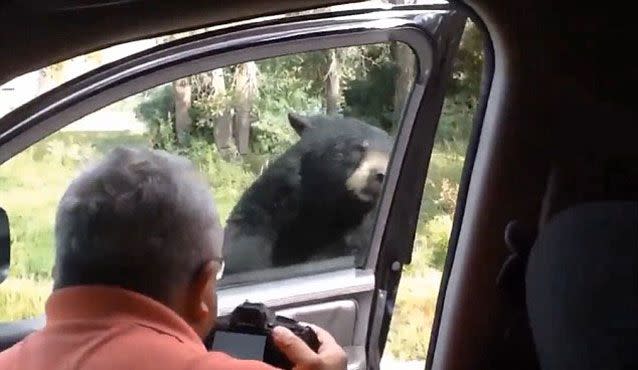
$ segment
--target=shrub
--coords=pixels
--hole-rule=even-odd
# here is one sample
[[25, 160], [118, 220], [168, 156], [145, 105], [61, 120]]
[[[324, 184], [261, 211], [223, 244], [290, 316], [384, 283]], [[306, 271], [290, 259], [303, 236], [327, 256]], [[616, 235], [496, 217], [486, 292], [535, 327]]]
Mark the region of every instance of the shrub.
[[195, 137], [190, 140], [189, 146], [179, 149], [178, 152], [192, 160], [199, 170], [208, 180], [212, 190], [222, 222], [224, 222], [233, 206], [238, 200], [244, 190], [249, 187], [255, 179], [256, 175], [250, 170], [250, 166], [246, 164], [239, 158], [233, 161], [222, 158], [215, 145], [210, 144], [204, 139]]
[[137, 118], [146, 123], [148, 131], [148, 137], [153, 148], [160, 149], [172, 149], [175, 144], [175, 137], [173, 127], [173, 120], [172, 113], [175, 105], [173, 92], [171, 84], [166, 84], [145, 92], [143, 101], [136, 107], [135, 112]]
[[251, 148], [253, 153], [258, 155], [263, 154], [268, 154], [275, 156], [282, 154], [285, 151], [299, 139], [297, 134], [290, 126], [286, 117], [278, 117], [270, 115], [264, 115], [266, 116], [251, 126]]
[[441, 277], [441, 272], [430, 268], [426, 268], [419, 271], [418, 276], [411, 275], [403, 276], [398, 291], [387, 341], [386, 351], [393, 357], [405, 360], [422, 360], [426, 358], [432, 324], [433, 322]]
[[434, 203], [446, 214], [450, 215], [454, 213], [458, 196], [459, 184], [451, 181], [447, 178], [443, 178], [441, 182], [441, 190], [438, 198], [434, 200]]
[[444, 101], [443, 110], [444, 114], [441, 115], [435, 138], [435, 147], [444, 152], [460, 155], [465, 155], [466, 150], [471, 132], [473, 115], [477, 104], [474, 98], [458, 95], [447, 97]]
[[9, 278], [0, 285], [0, 322], [4, 322], [29, 318], [43, 313], [44, 309], [44, 304], [50, 293], [52, 288], [52, 281], [36, 281], [28, 279], [23, 279]]
[[439, 270], [442, 270], [444, 266], [447, 252], [448, 243], [452, 225], [452, 216], [449, 214], [444, 214], [435, 217], [426, 223], [425, 228], [425, 233], [427, 241], [427, 247], [430, 251], [429, 261], [429, 265]]
[[353, 116], [361, 119], [371, 124], [382, 128], [387, 131], [391, 131], [393, 124], [394, 111], [395, 77], [397, 70], [396, 66], [390, 60], [383, 63], [372, 65], [365, 79], [357, 79], [349, 81], [343, 92], [345, 104], [344, 111], [345, 115]]

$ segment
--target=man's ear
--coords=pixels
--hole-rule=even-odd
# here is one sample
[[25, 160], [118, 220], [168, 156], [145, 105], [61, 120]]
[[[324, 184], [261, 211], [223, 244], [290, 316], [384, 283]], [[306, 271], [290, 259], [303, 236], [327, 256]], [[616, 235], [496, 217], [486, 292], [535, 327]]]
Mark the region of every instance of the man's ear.
[[211, 314], [216, 316], [216, 307], [213, 306], [217, 303], [210, 297], [214, 294], [214, 288], [216, 272], [215, 265], [217, 264], [213, 261], [209, 261], [203, 265], [195, 276], [190, 285], [189, 292], [190, 298], [189, 296], [190, 307], [187, 307], [188, 312], [187, 313], [191, 320], [195, 322], [207, 319]]
[[290, 112], [288, 115], [288, 119], [290, 124], [300, 137], [305, 131], [313, 127], [310, 118], [306, 117]]

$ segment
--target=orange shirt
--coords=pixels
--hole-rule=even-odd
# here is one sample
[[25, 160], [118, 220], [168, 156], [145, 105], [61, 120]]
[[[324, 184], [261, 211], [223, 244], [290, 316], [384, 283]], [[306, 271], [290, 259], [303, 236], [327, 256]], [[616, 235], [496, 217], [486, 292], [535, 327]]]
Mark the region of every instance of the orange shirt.
[[134, 292], [111, 287], [93, 286], [62, 288], [53, 292], [46, 304], [47, 324], [43, 329], [30, 335], [21, 342], [0, 354], [0, 370], [107, 370], [122, 369], [151, 370], [203, 369], [273, 370], [271, 366], [257, 361], [239, 360], [218, 352], [208, 352], [193, 329], [171, 309], [152, 299]]

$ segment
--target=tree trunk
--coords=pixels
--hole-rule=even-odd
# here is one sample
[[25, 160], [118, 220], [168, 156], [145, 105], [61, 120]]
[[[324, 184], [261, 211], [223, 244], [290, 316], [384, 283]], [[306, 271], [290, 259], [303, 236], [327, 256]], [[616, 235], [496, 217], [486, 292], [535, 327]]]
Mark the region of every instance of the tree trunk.
[[[396, 132], [398, 125], [401, 121], [404, 109], [408, 98], [411, 92], [412, 86], [415, 79], [415, 66], [416, 60], [413, 51], [405, 44], [394, 41], [391, 45], [391, 50], [398, 69], [395, 78], [395, 90], [393, 102], [394, 111], [393, 124], [391, 131], [392, 133]], [[394, 4], [412, 4], [416, 1], [410, 0], [389, 0]]]
[[[231, 148], [232, 144], [233, 131], [232, 128], [232, 118], [230, 110], [230, 107], [224, 104], [223, 110], [221, 111], [214, 128], [215, 143], [219, 151], [223, 153]], [[216, 98], [223, 99], [227, 92], [223, 74], [223, 68], [219, 68], [212, 71], [212, 78], [213, 96]]]
[[393, 130], [395, 129], [402, 118], [403, 111], [405, 107], [408, 98], [410, 94], [415, 77], [415, 57], [411, 49], [405, 44], [394, 42], [392, 46], [392, 52], [398, 69], [395, 78], [395, 89], [393, 103], [394, 110], [393, 125]]
[[192, 122], [189, 111], [191, 107], [191, 90], [190, 81], [187, 77], [182, 79], [178, 79], [172, 83], [175, 106], [175, 132], [178, 143], [183, 143], [185, 137], [190, 131], [192, 126]]
[[233, 132], [236, 142], [237, 149], [240, 154], [245, 154], [249, 153], [250, 126], [251, 122], [251, 112], [254, 99], [257, 93], [257, 66], [255, 62], [247, 62], [237, 66], [234, 78], [234, 91], [235, 125]]
[[328, 63], [328, 69], [325, 78], [325, 97], [326, 111], [327, 115], [334, 115], [338, 113], [341, 96], [340, 84], [341, 74], [337, 52], [334, 48], [327, 51]]
[[[174, 132], [178, 143], [183, 143], [185, 135], [189, 133], [192, 126], [192, 121], [190, 117], [189, 111], [191, 107], [191, 90], [190, 81], [188, 77], [173, 81], [172, 85], [175, 108], [174, 116], [175, 120]], [[157, 39], [155, 43], [160, 44], [164, 42], [169, 42], [175, 39], [175, 35], [169, 35], [161, 39]]]

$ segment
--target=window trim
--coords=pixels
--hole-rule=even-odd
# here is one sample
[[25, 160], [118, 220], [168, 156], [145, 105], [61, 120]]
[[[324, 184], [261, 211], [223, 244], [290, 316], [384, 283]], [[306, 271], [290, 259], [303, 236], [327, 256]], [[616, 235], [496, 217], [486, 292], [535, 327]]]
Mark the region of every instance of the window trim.
[[[413, 243], [430, 162], [436, 133], [453, 64], [467, 18], [467, 14], [461, 9], [448, 10], [448, 17], [444, 18], [432, 35], [436, 42], [433, 43], [433, 63], [431, 76], [422, 99], [418, 105], [414, 128], [407, 139], [408, 146], [395, 181], [400, 190], [392, 193], [398, 195], [390, 204], [390, 213], [383, 219], [390, 224], [385, 228], [376, 258], [375, 276], [376, 280], [375, 308], [384, 312], [372, 312], [369, 319], [370, 326], [376, 323], [381, 326], [375, 337], [370, 337], [366, 346], [372, 362], [384, 352], [395, 301], [404, 265], [410, 264], [414, 247]], [[413, 202], [410, 198], [418, 198], [419, 202]]]
[[[350, 268], [334, 271], [322, 272], [309, 276], [293, 276], [280, 280], [270, 281], [242, 286], [222, 288], [218, 291], [218, 315], [222, 316], [230, 314], [233, 309], [250, 297], [250, 301], [261, 302], [270, 307], [284, 307], [300, 302], [323, 301], [332, 298], [374, 291], [374, 272], [370, 270], [362, 270]], [[344, 281], [348, 281], [348, 286], [338, 284]], [[280, 289], [283, 284], [288, 289]]]
[[425, 366], [426, 370], [440, 367], [449, 357], [446, 353], [453, 347], [452, 338], [456, 335], [453, 326], [449, 321], [449, 316], [453, 316], [453, 312], [460, 310], [456, 301], [457, 297], [451, 296], [462, 288], [460, 282], [452, 280], [452, 268], [455, 263], [464, 263], [468, 256], [462, 255], [457, 255], [463, 223], [467, 221], [466, 214], [470, 185], [474, 172], [481, 135], [494, 80], [495, 64], [495, 50], [493, 40], [486, 24], [471, 7], [459, 0], [450, 0], [450, 4], [465, 12], [470, 19], [483, 35], [483, 64], [478, 102], [472, 122], [472, 127], [460, 180], [458, 195], [450, 237], [435, 310], [426, 357]]

